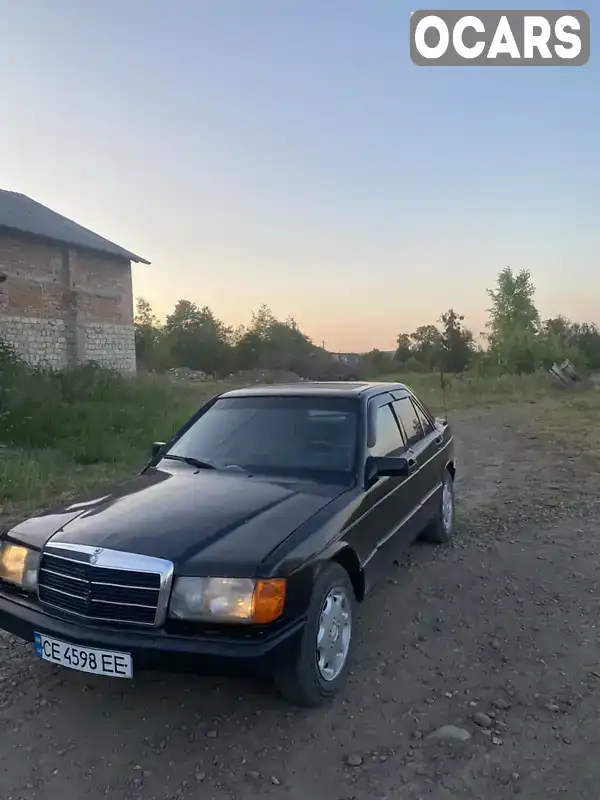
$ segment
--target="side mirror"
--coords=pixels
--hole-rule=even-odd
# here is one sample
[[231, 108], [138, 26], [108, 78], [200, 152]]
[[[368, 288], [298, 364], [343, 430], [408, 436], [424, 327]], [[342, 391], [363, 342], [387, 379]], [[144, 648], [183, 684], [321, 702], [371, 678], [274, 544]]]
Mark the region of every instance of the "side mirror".
[[414, 460], [403, 457], [376, 457], [371, 459], [372, 463], [371, 471], [378, 477], [408, 477], [414, 470]]
[[159, 454], [166, 443], [164, 442], [154, 442], [152, 445], [151, 450], [152, 458], [154, 458], [159, 455]]
[[381, 456], [377, 458], [370, 456], [367, 460], [365, 472], [365, 482], [367, 489], [376, 483], [378, 478], [408, 478], [417, 468], [417, 462], [412, 458], [406, 458], [403, 456]]

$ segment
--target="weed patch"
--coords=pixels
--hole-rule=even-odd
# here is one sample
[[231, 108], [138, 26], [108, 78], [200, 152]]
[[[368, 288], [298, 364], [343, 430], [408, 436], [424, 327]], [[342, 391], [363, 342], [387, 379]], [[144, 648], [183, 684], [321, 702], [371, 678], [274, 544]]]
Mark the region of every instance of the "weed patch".
[[165, 378], [144, 375], [131, 379], [89, 364], [76, 369], [56, 373], [30, 368], [11, 355], [5, 346], [0, 353], [0, 487], [0, 512], [15, 505], [27, 507], [46, 504], [66, 492], [75, 491], [141, 468], [149, 457], [151, 441], [168, 439], [185, 420], [216, 391], [214, 383], [191, 387], [175, 386]]

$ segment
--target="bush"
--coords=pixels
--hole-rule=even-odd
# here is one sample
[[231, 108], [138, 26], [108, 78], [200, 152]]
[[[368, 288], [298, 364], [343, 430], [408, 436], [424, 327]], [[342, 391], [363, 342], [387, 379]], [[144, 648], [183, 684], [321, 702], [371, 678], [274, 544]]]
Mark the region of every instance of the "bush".
[[129, 461], [148, 453], [151, 441], [159, 437], [168, 438], [204, 399], [197, 393], [178, 390], [167, 379], [144, 376], [131, 379], [92, 364], [58, 372], [32, 368], [19, 361], [3, 346], [0, 350], [0, 441], [13, 446], [39, 450], [50, 448], [60, 451], [80, 464], [109, 463]]
[[8, 343], [0, 339], [0, 371], [16, 370], [22, 363], [13, 347]]
[[429, 372], [428, 367], [416, 358], [413, 356], [411, 356], [404, 365], [404, 369], [407, 373], [418, 374], [424, 374]]

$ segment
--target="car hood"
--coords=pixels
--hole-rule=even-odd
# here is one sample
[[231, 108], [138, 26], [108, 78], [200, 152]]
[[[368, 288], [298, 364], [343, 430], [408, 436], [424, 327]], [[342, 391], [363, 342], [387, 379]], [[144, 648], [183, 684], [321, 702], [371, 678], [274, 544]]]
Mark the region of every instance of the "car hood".
[[173, 561], [179, 574], [225, 576], [235, 577], [254, 573], [263, 559], [291, 533], [340, 494], [340, 488], [301, 483], [295, 484], [215, 471], [193, 471], [187, 465], [167, 471], [153, 469], [96, 494], [31, 518], [12, 529], [7, 535], [12, 540], [41, 549], [49, 542], [79, 544], [163, 558]]

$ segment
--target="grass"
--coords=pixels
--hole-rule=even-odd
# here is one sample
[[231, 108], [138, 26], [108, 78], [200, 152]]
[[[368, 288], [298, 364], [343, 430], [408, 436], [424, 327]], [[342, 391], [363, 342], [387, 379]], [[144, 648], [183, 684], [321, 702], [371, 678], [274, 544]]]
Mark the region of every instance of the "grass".
[[22, 368], [0, 371], [0, 515], [43, 506], [107, 481], [117, 480], [140, 469], [148, 459], [152, 441], [167, 439], [200, 405], [223, 388], [215, 383], [173, 385], [165, 378], [141, 376], [133, 380], [114, 375], [88, 365], [80, 369], [60, 374], [37, 372]]
[[[87, 365], [71, 372], [55, 374], [36, 372], [15, 364], [3, 365], [0, 361], [0, 517], [26, 513], [35, 508], [44, 507], [105, 483], [118, 480], [141, 469], [149, 457], [151, 442], [165, 440], [206, 400], [232, 386], [225, 383], [172, 383], [166, 378], [149, 376], [127, 379]], [[545, 376], [485, 378], [446, 376], [444, 393], [438, 375], [402, 375], [383, 378], [404, 381], [438, 414], [468, 408], [545, 399], [556, 412], [556, 424], [573, 417], [592, 423], [600, 430], [600, 392], [588, 392], [580, 394], [552, 392]]]
[[548, 395], [550, 386], [548, 376], [541, 374], [517, 376], [507, 375], [492, 377], [445, 375], [443, 389], [440, 373], [432, 374], [398, 375], [385, 378], [404, 382], [437, 414], [443, 414], [447, 411], [477, 407], [489, 407], [499, 404], [538, 399]]

